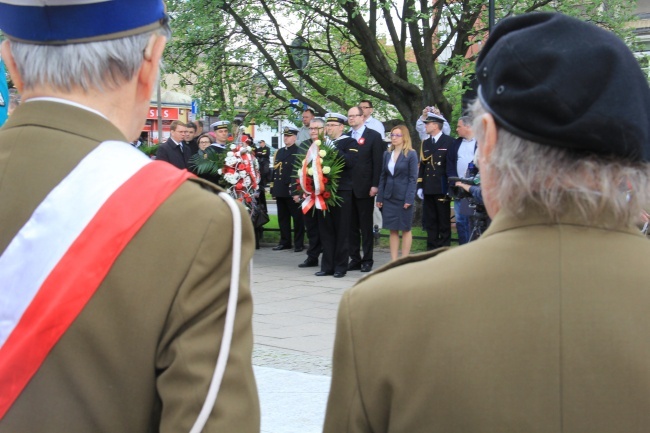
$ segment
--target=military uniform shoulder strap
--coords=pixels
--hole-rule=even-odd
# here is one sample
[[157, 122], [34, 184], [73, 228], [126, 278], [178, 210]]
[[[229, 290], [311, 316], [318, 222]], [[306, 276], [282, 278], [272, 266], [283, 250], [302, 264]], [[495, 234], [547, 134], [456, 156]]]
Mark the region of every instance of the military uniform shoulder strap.
[[450, 248], [448, 247], [443, 247], [434, 250], [423, 253], [416, 254], [401, 258], [395, 261], [389, 263], [381, 267], [372, 273], [364, 276], [356, 282], [358, 284], [370, 278], [378, 275], [389, 270], [406, 264], [418, 262], [426, 260], [446, 251]]

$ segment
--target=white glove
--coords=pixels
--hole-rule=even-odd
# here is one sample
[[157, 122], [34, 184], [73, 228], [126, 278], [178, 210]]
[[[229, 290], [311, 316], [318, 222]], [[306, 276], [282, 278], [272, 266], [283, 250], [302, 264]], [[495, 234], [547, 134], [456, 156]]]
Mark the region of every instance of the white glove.
[[420, 200], [423, 200], [424, 196], [422, 187], [421, 189], [420, 187], [417, 191], [417, 195]]

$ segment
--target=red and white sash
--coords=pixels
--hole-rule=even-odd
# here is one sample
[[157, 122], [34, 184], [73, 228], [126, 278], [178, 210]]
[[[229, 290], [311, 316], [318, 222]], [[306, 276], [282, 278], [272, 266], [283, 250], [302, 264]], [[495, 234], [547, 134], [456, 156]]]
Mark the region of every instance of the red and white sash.
[[0, 420], [4, 416], [60, 338], [80, 313], [97, 289], [121, 252], [153, 213], [191, 174], [163, 162], [154, 162], [126, 143], [111, 141], [101, 144], [84, 158], [67, 177], [48, 194], [0, 257]]

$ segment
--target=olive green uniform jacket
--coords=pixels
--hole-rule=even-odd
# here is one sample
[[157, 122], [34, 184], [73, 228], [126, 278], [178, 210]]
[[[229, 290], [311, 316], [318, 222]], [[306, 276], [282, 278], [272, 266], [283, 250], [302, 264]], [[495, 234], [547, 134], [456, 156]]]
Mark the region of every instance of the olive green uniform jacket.
[[[215, 194], [218, 189], [202, 180], [186, 182], [167, 199], [145, 224], [121, 254], [91, 300], [56, 345], [0, 424], [0, 432], [84, 432], [188, 432], [196, 419], [205, 399], [214, 370], [223, 332], [230, 280], [232, 233], [232, 214], [225, 202]], [[0, 252], [4, 250], [37, 206], [86, 154], [104, 140], [127, 140], [110, 122], [89, 111], [56, 102], [32, 101], [20, 106], [0, 131]], [[243, 231], [242, 276], [232, 346], [217, 402], [204, 432], [259, 432], [259, 405], [251, 363], [252, 337], [251, 323], [252, 305], [249, 284], [248, 265], [253, 252], [252, 230], [248, 216], [242, 211]]]
[[650, 258], [650, 243], [636, 231], [599, 229], [571, 217], [556, 225], [539, 216], [521, 220], [499, 214], [481, 239], [458, 248], [410, 257], [379, 270], [345, 293], [339, 308], [333, 364], [333, 373], [324, 431], [328, 433], [364, 432], [383, 433], [494, 433], [499, 432], [538, 433], [640, 433], [650, 431], [650, 278], [647, 269]]

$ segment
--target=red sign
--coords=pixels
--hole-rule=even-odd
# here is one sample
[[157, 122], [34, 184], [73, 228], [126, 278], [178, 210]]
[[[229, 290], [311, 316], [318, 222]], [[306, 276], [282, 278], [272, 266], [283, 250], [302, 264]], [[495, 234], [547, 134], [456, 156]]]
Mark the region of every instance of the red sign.
[[[162, 111], [162, 119], [167, 120], [178, 120], [179, 116], [179, 108], [162, 108], [161, 113]], [[148, 114], [148, 119], [158, 119], [157, 107], [150, 107]]]

